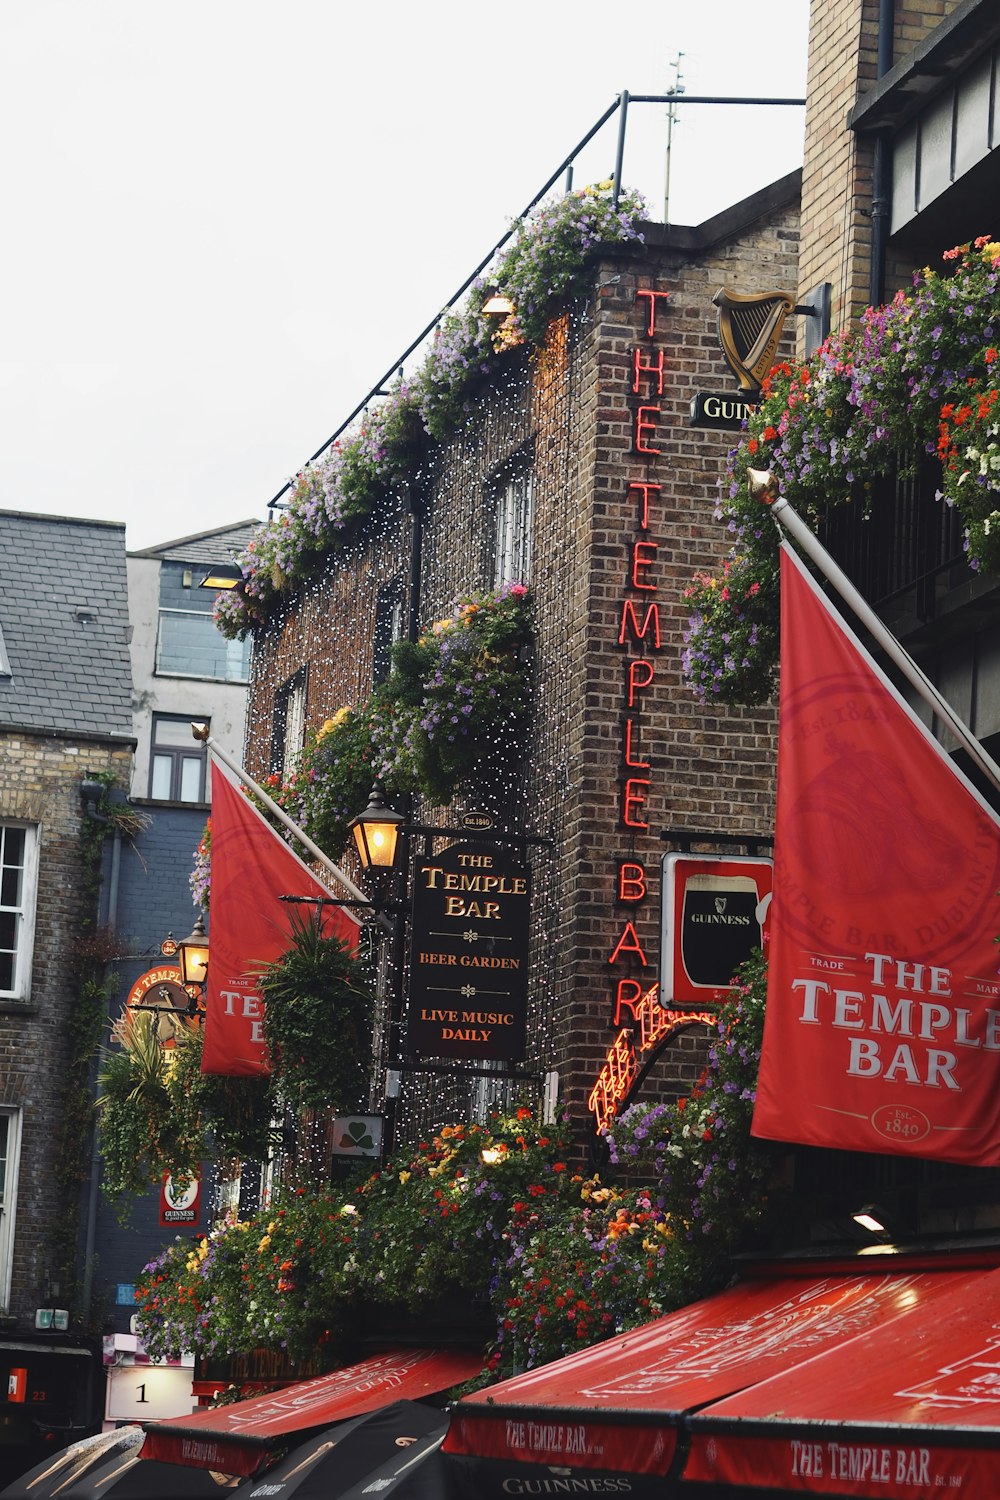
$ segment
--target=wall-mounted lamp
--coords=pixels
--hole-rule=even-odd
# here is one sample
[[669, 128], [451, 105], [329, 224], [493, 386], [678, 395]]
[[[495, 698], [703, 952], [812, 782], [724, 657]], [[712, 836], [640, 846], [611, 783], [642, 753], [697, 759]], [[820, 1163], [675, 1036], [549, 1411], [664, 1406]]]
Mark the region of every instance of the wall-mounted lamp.
[[192, 932], [184, 939], [178, 942], [177, 955], [181, 970], [182, 982], [184, 986], [205, 986], [209, 960], [209, 943], [200, 912], [196, 919]]
[[481, 315], [491, 317], [505, 317], [511, 315], [515, 310], [513, 301], [494, 284], [487, 288], [485, 297], [480, 309]]
[[876, 1204], [868, 1204], [851, 1215], [852, 1219], [862, 1228], [874, 1234], [890, 1234], [885, 1212]]
[[395, 860], [399, 831], [405, 820], [403, 816], [385, 803], [383, 792], [380, 784], [376, 782], [372, 788], [367, 808], [348, 823], [353, 834], [359, 858], [364, 869], [391, 869]]
[[234, 565], [222, 565], [211, 569], [201, 580], [198, 587], [215, 591], [222, 591], [236, 589], [244, 580], [242, 570]]

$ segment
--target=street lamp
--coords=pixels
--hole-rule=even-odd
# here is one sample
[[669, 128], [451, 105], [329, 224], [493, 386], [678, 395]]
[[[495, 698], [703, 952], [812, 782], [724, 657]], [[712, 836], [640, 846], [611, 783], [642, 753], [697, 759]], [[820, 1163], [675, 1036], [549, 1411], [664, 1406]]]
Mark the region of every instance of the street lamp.
[[367, 808], [349, 822], [348, 826], [352, 831], [361, 865], [366, 869], [391, 869], [394, 865], [400, 828], [405, 821], [404, 817], [386, 804], [381, 786], [377, 781], [372, 788]]
[[192, 932], [177, 944], [177, 953], [181, 971], [183, 985], [202, 987], [206, 984], [209, 959], [209, 942], [205, 931], [201, 914], [199, 912]]

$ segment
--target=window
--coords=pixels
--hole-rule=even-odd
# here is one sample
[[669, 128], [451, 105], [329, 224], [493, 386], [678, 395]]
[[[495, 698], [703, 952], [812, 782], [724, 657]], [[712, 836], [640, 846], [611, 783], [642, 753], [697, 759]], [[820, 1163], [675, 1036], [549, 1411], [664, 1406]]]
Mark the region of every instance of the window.
[[373, 682], [378, 685], [388, 677], [391, 665], [391, 646], [403, 637], [403, 585], [401, 579], [379, 590], [376, 603], [373, 650]]
[[192, 739], [191, 718], [154, 714], [150, 758], [149, 797], [155, 800], [196, 803], [204, 802], [207, 761], [206, 743]]
[[21, 1111], [13, 1108], [0, 1108], [0, 1307], [9, 1308], [10, 1299], [13, 1243], [21, 1130]]
[[501, 480], [496, 489], [494, 576], [494, 587], [513, 582], [527, 582], [530, 576], [531, 536], [533, 517], [533, 488], [531, 472], [523, 471]]
[[2, 626], [0, 626], [0, 677], [7, 678], [12, 676], [9, 657], [7, 652], [3, 634]]
[[28, 1000], [29, 996], [37, 878], [36, 857], [36, 829], [30, 825], [6, 823], [0, 825], [0, 997]]
[[156, 669], [158, 673], [232, 682], [247, 682], [249, 672], [249, 642], [227, 641], [215, 624], [213, 616], [214, 598], [211, 592], [193, 587], [193, 578], [206, 570], [207, 564], [197, 570], [180, 561], [166, 560], [161, 564], [159, 578], [159, 615], [156, 654]]
[[307, 678], [307, 667], [302, 667], [282, 685], [276, 696], [272, 725], [271, 772], [282, 776], [289, 770], [302, 745], [304, 736]]
[[212, 614], [203, 611], [161, 608], [159, 612], [159, 624], [156, 658], [157, 673], [198, 677], [231, 682], [244, 682], [248, 681], [250, 641], [227, 641], [216, 626]]

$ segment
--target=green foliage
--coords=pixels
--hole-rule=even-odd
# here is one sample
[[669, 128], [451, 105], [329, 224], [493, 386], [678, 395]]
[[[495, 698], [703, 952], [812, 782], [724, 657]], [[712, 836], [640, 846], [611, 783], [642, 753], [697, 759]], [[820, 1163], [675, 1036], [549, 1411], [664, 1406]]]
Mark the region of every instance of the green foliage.
[[691, 1094], [672, 1103], [635, 1104], [609, 1129], [608, 1142], [612, 1163], [655, 1181], [660, 1204], [692, 1259], [690, 1276], [708, 1285], [727, 1274], [732, 1253], [763, 1216], [766, 1205], [763, 1189], [768, 1160], [767, 1149], [750, 1136], [763, 1027], [767, 966], [760, 950], [740, 968], [735, 989], [721, 1009], [706, 1068]]
[[168, 1172], [178, 1184], [193, 1177], [214, 1146], [219, 1157], [246, 1156], [257, 1160], [266, 1155], [269, 1124], [273, 1103], [268, 1079], [219, 1078], [201, 1074], [202, 1032], [196, 1028], [182, 1030], [173, 1046], [165, 1048], [158, 1033], [159, 1019], [154, 1011], [136, 1011], [117, 1024], [113, 1033], [119, 1045], [103, 1051], [98, 1096], [98, 1141], [103, 1163], [103, 1189], [124, 1221], [129, 1217], [132, 1198], [144, 1194]]
[[261, 970], [261, 990], [264, 1000], [264, 1034], [283, 1100], [296, 1107], [321, 1106], [347, 1114], [358, 1108], [364, 1098], [371, 1061], [374, 999], [361, 965], [337, 936], [323, 934], [321, 918], [292, 916], [291, 946], [281, 958]]
[[468, 1309], [488, 1288], [498, 1330], [488, 1366], [501, 1375], [544, 1362], [678, 1307], [725, 1284], [736, 1252], [745, 1246], [766, 1213], [767, 1148], [750, 1138], [766, 989], [766, 964], [759, 953], [744, 966], [720, 1017], [704, 1075], [688, 1097], [629, 1108], [608, 1134], [610, 1161], [641, 1187], [577, 1176], [567, 1167], [568, 1140], [563, 1128], [540, 1126], [526, 1107], [490, 1126], [448, 1125], [409, 1156], [350, 1186], [308, 1196], [301, 1189], [246, 1222], [226, 1222], [199, 1244], [176, 1244], [149, 1267], [137, 1295], [142, 1333], [153, 1354], [236, 1352], [282, 1343], [300, 1357], [337, 1344], [380, 1308], [402, 1316], [441, 1302]]
[[490, 1363], [497, 1372], [506, 1376], [522, 1368], [536, 1366], [647, 1321], [693, 1298], [688, 1258], [654, 1190], [624, 1189], [594, 1179], [572, 1182], [567, 1199], [556, 1211], [529, 1198], [515, 1205], [508, 1233], [509, 1255], [501, 1264], [495, 1303], [498, 1315], [497, 1341]]
[[369, 701], [356, 708], [342, 707], [316, 731], [310, 730], [293, 768], [284, 778], [272, 774], [264, 784], [270, 796], [327, 853], [336, 858], [350, 842], [349, 821], [365, 808], [374, 780], [381, 779], [389, 792], [398, 788], [398, 780], [393, 777], [375, 750], [376, 725], [383, 726], [379, 735], [386, 737], [397, 710], [381, 689], [376, 689]]
[[[104, 1165], [103, 1184], [107, 1195], [115, 1200], [143, 1194], [169, 1171], [180, 1182], [195, 1175], [204, 1152], [204, 1124], [199, 1111], [192, 1106], [185, 1090], [176, 1084], [176, 1056], [195, 1043], [182, 1037], [174, 1049], [163, 1048], [158, 1032], [159, 1018], [151, 1011], [132, 1012], [116, 1029], [120, 1047], [104, 1052], [99, 1078], [98, 1115], [100, 1149]], [[127, 1202], [121, 1207], [127, 1215]]]
[[[361, 706], [340, 708], [318, 731], [310, 733], [291, 773], [283, 779], [275, 775], [264, 783], [271, 797], [327, 853], [335, 858], [349, 843], [348, 822], [365, 808], [375, 779], [390, 793], [418, 792], [437, 805], [448, 805], [458, 791], [503, 784], [521, 758], [530, 707], [530, 646], [533, 639], [533, 604], [526, 586], [515, 582], [487, 594], [466, 594], [415, 643], [399, 642], [393, 647], [391, 676]], [[205, 839], [199, 847], [192, 889], [204, 894], [207, 889]]]
[[[387, 783], [420, 792], [436, 805], [448, 805], [458, 790], [501, 782], [522, 753], [525, 727], [530, 710], [529, 679], [523, 654], [532, 639], [532, 609], [527, 587], [514, 582], [488, 595], [462, 595], [449, 616], [439, 621], [415, 643], [399, 642], [393, 649], [393, 670], [385, 691], [398, 706], [400, 718], [391, 741], [383, 737], [379, 747], [388, 766]], [[402, 720], [408, 719], [404, 733], [399, 733]]]

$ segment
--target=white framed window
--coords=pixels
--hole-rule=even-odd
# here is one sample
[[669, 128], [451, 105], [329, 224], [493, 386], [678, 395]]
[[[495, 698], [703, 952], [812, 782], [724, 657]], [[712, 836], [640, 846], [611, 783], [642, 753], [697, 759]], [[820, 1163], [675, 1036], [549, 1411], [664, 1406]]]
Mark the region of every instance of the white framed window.
[[245, 683], [249, 677], [250, 642], [228, 641], [216, 625], [211, 611], [160, 607], [156, 654], [156, 672], [160, 675], [183, 676], [230, 682]]
[[197, 803], [204, 802], [208, 756], [205, 741], [194, 741], [191, 730], [191, 716], [153, 714], [150, 754], [149, 798], [156, 800]]
[[17, 1196], [17, 1185], [21, 1138], [21, 1111], [17, 1108], [0, 1106], [0, 1308], [9, 1309], [12, 1277], [12, 1265]]
[[29, 823], [0, 823], [0, 998], [29, 999], [37, 885], [37, 829]]
[[528, 470], [505, 476], [498, 484], [495, 491], [495, 525], [494, 588], [513, 582], [529, 582], [531, 559], [531, 539], [534, 503], [532, 475]]

